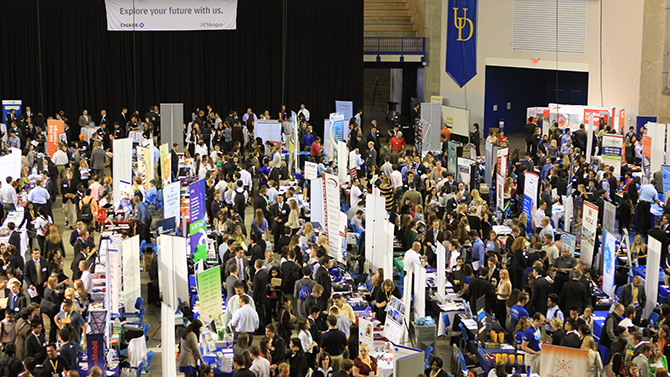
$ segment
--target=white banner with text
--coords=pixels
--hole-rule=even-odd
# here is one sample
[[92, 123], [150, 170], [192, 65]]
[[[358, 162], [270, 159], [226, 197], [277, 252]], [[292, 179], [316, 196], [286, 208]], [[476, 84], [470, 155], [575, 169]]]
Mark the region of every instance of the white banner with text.
[[237, 0], [109, 0], [105, 0], [106, 6], [108, 31], [178, 31], [201, 30], [236, 30]]

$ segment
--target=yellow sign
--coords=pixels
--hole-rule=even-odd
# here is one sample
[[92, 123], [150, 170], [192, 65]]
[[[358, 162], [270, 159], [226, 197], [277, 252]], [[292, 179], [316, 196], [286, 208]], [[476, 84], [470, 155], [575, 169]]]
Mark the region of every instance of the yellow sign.
[[[458, 8], [453, 8], [454, 12], [454, 22], [455, 26], [458, 30], [458, 36], [457, 41], [467, 41], [473, 36], [474, 30], [474, 26], [472, 20], [467, 18], [467, 12], [468, 8], [463, 8], [463, 17], [458, 17]], [[464, 39], [462, 35], [463, 30], [466, 26], [466, 22], [469, 27], [469, 35]]]
[[431, 96], [431, 103], [438, 103], [442, 104], [443, 100], [442, 96]]
[[453, 116], [447, 115], [445, 118], [445, 124], [446, 124], [448, 128], [452, 128], [453, 130]]

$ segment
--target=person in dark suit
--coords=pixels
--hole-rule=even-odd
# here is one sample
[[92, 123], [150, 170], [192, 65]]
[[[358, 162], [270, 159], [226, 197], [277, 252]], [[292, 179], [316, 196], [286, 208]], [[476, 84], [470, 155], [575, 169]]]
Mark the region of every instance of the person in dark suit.
[[321, 343], [321, 332], [317, 321], [321, 313], [320, 307], [316, 306], [312, 306], [310, 310], [308, 310], [308, 315], [307, 320], [310, 326], [309, 330], [313, 340], [319, 344]]
[[229, 265], [235, 264], [242, 267], [242, 271], [238, 271], [238, 279], [244, 282], [248, 282], [251, 280], [249, 276], [249, 262], [242, 247], [238, 246], [235, 251], [235, 256], [227, 261], [225, 271], [225, 278], [229, 277]]
[[[444, 233], [440, 230], [441, 224], [441, 220], [435, 219], [432, 223], [432, 229], [427, 230], [425, 235], [424, 242], [425, 249], [424, 253], [427, 257], [427, 261], [431, 266], [436, 267], [437, 261], [436, 256], [432, 248], [434, 246], [444, 241]], [[439, 266], [442, 268], [445, 266]]]
[[[277, 248], [275, 250], [281, 251], [281, 247], [279, 247], [279, 241], [281, 237], [284, 232], [284, 225], [286, 224], [290, 210], [289, 206], [284, 200], [284, 194], [277, 195], [277, 203], [271, 205], [269, 210], [270, 214], [269, 219], [271, 219], [271, 226]], [[290, 232], [289, 234], [289, 244], [290, 242]]]
[[532, 291], [531, 298], [527, 306], [527, 310], [530, 312], [534, 312], [547, 313], [547, 300], [549, 293], [549, 282], [542, 275], [542, 270], [539, 266], [538, 268], [533, 268], [532, 272], [534, 279], [532, 285]]
[[526, 152], [530, 152], [532, 144], [533, 144], [535, 129], [538, 126], [534, 123], [534, 119], [533, 117], [529, 117], [528, 119], [528, 123], [525, 125], [524, 130], [526, 145]]
[[332, 282], [329, 274], [331, 262], [331, 257], [325, 256], [320, 263], [321, 264], [316, 274], [315, 278], [316, 282], [322, 286], [324, 290], [323, 295], [318, 298], [322, 304], [330, 299], [332, 292]]
[[38, 296], [33, 299], [39, 302], [44, 296], [44, 289], [51, 272], [51, 268], [46, 259], [40, 257], [40, 251], [38, 248], [34, 248], [31, 253], [32, 259], [28, 260], [25, 265], [24, 276], [25, 274], [25, 280], [29, 288], [37, 290]]
[[179, 147], [179, 143], [174, 143], [173, 146], [172, 150], [170, 151], [171, 161], [171, 171], [174, 179], [178, 178], [179, 168], [179, 157], [177, 153]]
[[483, 267], [479, 269], [479, 276], [471, 281], [468, 289], [470, 294], [470, 305], [473, 313], [477, 313], [476, 302], [480, 297], [485, 296], [485, 309], [487, 313], [491, 313], [495, 307], [496, 298], [495, 289], [491, 283], [485, 279], [489, 272], [488, 268]]
[[[267, 193], [267, 186], [261, 186], [260, 189], [259, 194], [255, 197], [253, 201], [253, 207], [255, 212], [257, 209], [261, 209], [265, 218], [268, 219], [270, 215], [268, 208], [268, 200], [266, 195]], [[262, 224], [257, 224], [258, 228], [262, 226]]]
[[261, 260], [265, 258], [265, 248], [258, 242], [260, 237], [258, 233], [252, 233], [249, 238], [250, 243], [249, 246], [250, 261], [248, 262], [252, 265], [254, 265], [257, 259], [261, 259]]
[[561, 341], [560, 345], [565, 347], [569, 347], [579, 349], [581, 346], [582, 340], [579, 335], [576, 329], [577, 324], [575, 320], [571, 318], [567, 318], [565, 321], [564, 326], [566, 333]]
[[10, 231], [9, 244], [15, 247], [16, 247], [16, 249], [20, 251], [21, 249], [20, 233], [16, 230], [16, 226], [13, 222], [9, 222], [8, 224], [8, 228]]
[[17, 314], [16, 318], [18, 318], [18, 313], [24, 308], [28, 305], [27, 299], [23, 293], [21, 293], [21, 284], [17, 281], [13, 281], [10, 285], [11, 294], [8, 298], [7, 306], [7, 310], [9, 310]]
[[265, 313], [266, 313], [265, 307], [267, 300], [267, 287], [269, 280], [268, 272], [264, 267], [264, 263], [263, 259], [257, 259], [254, 266], [256, 271], [253, 277], [253, 297], [259, 317], [259, 329], [263, 329], [265, 326], [272, 319], [266, 319]]
[[39, 319], [33, 319], [30, 324], [32, 332], [26, 337], [25, 344], [26, 354], [34, 358], [38, 365], [42, 365], [46, 358], [46, 343], [44, 335], [42, 333], [43, 324]]
[[575, 270], [573, 274], [573, 279], [565, 283], [562, 290], [561, 301], [562, 305], [561, 306], [564, 314], [569, 314], [569, 310], [573, 305], [579, 307], [580, 313], [588, 303], [589, 297], [586, 287], [580, 280], [582, 276], [582, 272], [579, 270]]
[[641, 284], [642, 280], [640, 276], [635, 276], [630, 284], [628, 284], [622, 287], [619, 298], [619, 302], [626, 307], [634, 306], [636, 312], [634, 322], [638, 324], [643, 310], [646, 304], [647, 297], [646, 296], [645, 287]]

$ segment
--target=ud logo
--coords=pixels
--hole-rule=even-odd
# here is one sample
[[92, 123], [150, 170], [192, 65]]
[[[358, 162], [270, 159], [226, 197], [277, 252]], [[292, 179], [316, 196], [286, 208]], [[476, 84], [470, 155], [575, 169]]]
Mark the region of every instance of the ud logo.
[[[474, 31], [474, 25], [472, 20], [467, 18], [467, 12], [468, 8], [463, 8], [463, 17], [458, 17], [458, 8], [454, 6], [454, 22], [455, 26], [458, 30], [458, 36], [457, 41], [467, 41], [472, 38]], [[469, 31], [467, 38], [463, 38], [463, 30], [466, 26], [467, 23]]]

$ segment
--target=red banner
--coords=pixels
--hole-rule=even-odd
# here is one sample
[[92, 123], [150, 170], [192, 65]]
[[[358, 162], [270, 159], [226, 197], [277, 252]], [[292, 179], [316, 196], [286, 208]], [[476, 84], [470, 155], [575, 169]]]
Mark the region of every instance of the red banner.
[[626, 130], [625, 129], [625, 109], [621, 109], [619, 112], [619, 121], [621, 132], [621, 134], [625, 134]]
[[48, 137], [47, 135], [48, 155], [53, 159], [53, 154], [57, 151], [58, 147], [59, 138], [59, 134], [64, 133], [64, 121], [60, 120], [47, 120], [47, 129]]
[[649, 158], [651, 158], [651, 147], [652, 141], [651, 137], [647, 136], [648, 135], [643, 135], [643, 149], [642, 153], [644, 157], [645, 156]]

